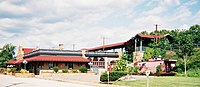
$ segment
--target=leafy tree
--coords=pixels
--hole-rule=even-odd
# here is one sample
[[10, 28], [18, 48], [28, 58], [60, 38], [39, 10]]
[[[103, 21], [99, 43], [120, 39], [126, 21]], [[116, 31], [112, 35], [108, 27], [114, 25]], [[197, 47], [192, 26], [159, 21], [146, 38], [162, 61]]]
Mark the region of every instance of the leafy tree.
[[126, 70], [127, 61], [125, 60], [121, 60], [117, 61], [117, 62], [113, 69], [115, 71], [126, 71], [127, 69]]
[[148, 61], [149, 58], [153, 58], [154, 54], [153, 56], [154, 52], [154, 49], [152, 48], [147, 48], [144, 53], [144, 56], [142, 60], [144, 61]]
[[169, 45], [169, 40], [166, 38], [164, 37], [159, 39], [157, 45], [155, 41], [156, 40], [152, 40], [152, 41], [149, 45], [149, 47], [153, 49], [154, 50], [153, 55], [152, 57], [156, 57], [160, 56], [165, 57], [166, 50], [166, 46], [167, 48], [170, 44]]
[[126, 52], [125, 51], [122, 55], [122, 59], [125, 60], [130, 61], [128, 62], [133, 62], [133, 53], [129, 54]]
[[148, 34], [148, 32], [146, 31], [142, 31], [141, 34]]
[[11, 44], [6, 44], [5, 46], [4, 44], [2, 51], [0, 53], [0, 67], [4, 67], [3, 66], [4, 63], [9, 61], [9, 60], [13, 59], [15, 52], [14, 53], [15, 46], [14, 46]]
[[165, 58], [166, 59], [176, 59], [177, 57], [176, 53], [173, 51], [171, 50], [169, 51], [170, 50], [166, 51]]
[[199, 44], [200, 44], [200, 36], [199, 38], [200, 34], [200, 25], [196, 25], [198, 24], [191, 26], [189, 30], [186, 32], [191, 35], [192, 35], [192, 36], [194, 39], [194, 43]]

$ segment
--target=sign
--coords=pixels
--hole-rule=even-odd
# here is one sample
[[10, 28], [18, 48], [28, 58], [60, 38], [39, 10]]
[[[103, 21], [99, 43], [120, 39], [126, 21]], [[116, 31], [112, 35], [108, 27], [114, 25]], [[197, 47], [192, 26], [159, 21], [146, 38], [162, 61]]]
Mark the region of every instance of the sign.
[[146, 72], [146, 76], [149, 76], [150, 72], [150, 70], [147, 70]]

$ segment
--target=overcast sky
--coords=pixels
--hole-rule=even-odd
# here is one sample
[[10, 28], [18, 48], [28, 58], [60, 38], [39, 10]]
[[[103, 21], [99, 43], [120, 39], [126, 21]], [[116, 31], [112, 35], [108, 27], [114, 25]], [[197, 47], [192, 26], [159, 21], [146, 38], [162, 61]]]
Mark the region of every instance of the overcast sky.
[[102, 45], [102, 38], [106, 36], [106, 44], [121, 42], [126, 41], [138, 33], [145, 30], [147, 31], [151, 31], [155, 30], [155, 24], [160, 25], [158, 29], [188, 29], [192, 25], [196, 24], [200, 24], [200, 0], [0, 0], [0, 47], [7, 43], [11, 43], [17, 46], [21, 43], [23, 44], [23, 47], [34, 47], [38, 46], [40, 48], [53, 48], [58, 47], [58, 43], [63, 43], [66, 49], [72, 49], [72, 44], [75, 44], [75, 48], [78, 49], [97, 46]]

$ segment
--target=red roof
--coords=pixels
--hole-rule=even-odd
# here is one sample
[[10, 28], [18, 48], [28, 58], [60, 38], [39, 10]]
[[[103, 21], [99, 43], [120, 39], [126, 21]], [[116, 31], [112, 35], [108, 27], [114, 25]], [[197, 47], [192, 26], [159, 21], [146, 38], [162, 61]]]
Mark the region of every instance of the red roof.
[[36, 56], [34, 57], [25, 59], [29, 62], [30, 61], [46, 61], [61, 62], [89, 62], [89, 60], [85, 58], [84, 58], [81, 56]]
[[154, 35], [142, 34], [136, 34], [140, 37], [145, 38], [152, 38], [150, 39], [157, 38], [161, 38], [166, 36], [170, 34], [163, 34], [158, 36]]
[[23, 61], [22, 60], [16, 61], [18, 60], [15, 59], [11, 60], [5, 64], [13, 64], [16, 65], [14, 64], [19, 64]]
[[[46, 61], [51, 62], [49, 61], [54, 62], [91, 62], [89, 60], [80, 56], [34, 56], [36, 57], [26, 58], [27, 63], [28, 62], [39, 61]], [[12, 60], [6, 63], [7, 64], [21, 64], [24, 60], [25, 59], [21, 60], [17, 61], [18, 60], [13, 59], [15, 60]]]
[[36, 49], [34, 48], [23, 48], [21, 49], [25, 52], [23, 53], [26, 54], [33, 51], [34, 50]]
[[97, 47], [91, 48], [87, 48], [89, 49], [86, 48], [82, 48], [85, 50], [100, 50], [104, 49], [117, 47], [122, 46], [123, 46], [125, 42], [121, 42], [119, 43], [111, 44]]

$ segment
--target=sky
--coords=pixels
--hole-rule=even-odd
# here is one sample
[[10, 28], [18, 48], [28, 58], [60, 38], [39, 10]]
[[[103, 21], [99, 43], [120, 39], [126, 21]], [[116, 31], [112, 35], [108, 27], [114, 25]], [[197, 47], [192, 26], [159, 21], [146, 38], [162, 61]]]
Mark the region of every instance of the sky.
[[159, 30], [164, 29], [168, 30], [181, 29], [189, 29], [189, 27], [195, 24], [200, 24], [200, 0], [0, 0], [0, 47], [8, 43], [12, 43], [13, 45], [18, 46], [21, 44], [25, 47], [33, 48], [37, 47], [42, 48], [57, 48], [59, 44], [64, 44], [65, 49], [72, 49], [75, 43], [75, 49], [87, 48], [94, 47], [102, 45], [102, 38], [105, 37], [105, 44], [108, 44], [122, 42], [129, 40], [129, 39], [142, 31], [146, 31], [150, 32], [155, 30], [155, 24], [159, 24]]

